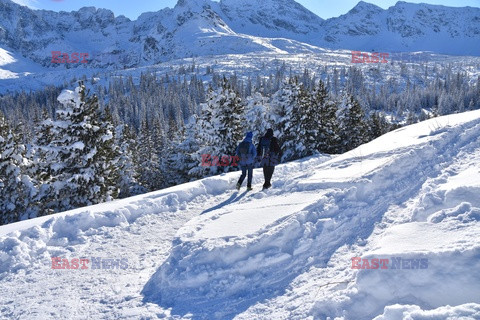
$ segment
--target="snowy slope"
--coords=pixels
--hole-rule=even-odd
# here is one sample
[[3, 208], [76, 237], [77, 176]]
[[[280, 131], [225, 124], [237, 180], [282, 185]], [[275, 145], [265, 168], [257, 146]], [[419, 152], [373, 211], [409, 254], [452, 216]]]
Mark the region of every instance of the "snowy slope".
[[266, 0], [262, 1], [242, 0], [221, 0], [218, 12], [226, 23], [234, 30], [240, 33], [269, 38], [287, 38], [305, 42], [312, 40], [312, 35], [319, 32], [324, 20], [319, 17], [293, 0]]
[[[478, 240], [480, 233], [480, 110], [434, 119], [394, 131], [345, 154], [335, 157], [317, 156], [277, 167], [273, 189], [260, 193], [261, 170], [255, 170], [253, 193], [236, 192], [233, 188], [239, 173], [231, 173], [132, 198], [0, 227], [0, 313], [3, 318], [38, 319], [65, 317], [72, 319], [91, 317], [98, 319], [168, 318], [203, 319], [365, 319], [479, 319], [480, 313], [480, 244]], [[112, 270], [51, 270], [51, 257], [78, 258], [128, 259], [128, 268]], [[388, 269], [352, 269], [353, 257], [390, 260]], [[392, 269], [393, 259], [425, 259], [428, 268]]]
[[27, 77], [33, 73], [39, 73], [47, 71], [35, 63], [21, 56], [13, 54], [10, 52], [0, 48], [0, 80], [7, 80], [14, 81], [17, 79]]

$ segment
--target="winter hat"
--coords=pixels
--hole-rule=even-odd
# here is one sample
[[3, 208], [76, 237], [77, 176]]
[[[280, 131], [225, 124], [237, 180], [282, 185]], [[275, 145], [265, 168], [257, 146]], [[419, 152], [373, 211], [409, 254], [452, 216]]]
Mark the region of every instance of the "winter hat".
[[272, 130], [271, 128], [267, 130], [265, 137], [269, 138], [273, 137], [274, 134], [273, 129]]
[[247, 132], [246, 135], [246, 139], [248, 140], [252, 140], [253, 138], [253, 132]]

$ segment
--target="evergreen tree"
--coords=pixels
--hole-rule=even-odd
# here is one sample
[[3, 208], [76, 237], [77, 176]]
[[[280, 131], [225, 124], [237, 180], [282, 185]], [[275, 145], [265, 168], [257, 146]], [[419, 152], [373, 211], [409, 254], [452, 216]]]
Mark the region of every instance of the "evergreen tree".
[[298, 131], [297, 124], [295, 119], [298, 108], [300, 92], [300, 86], [297, 78], [291, 78], [286, 82], [284, 82], [280, 90], [275, 93], [272, 99], [273, 112], [271, 120], [274, 124], [277, 138], [281, 141], [284, 149], [284, 153], [283, 160], [293, 160], [296, 156], [296, 143]]
[[200, 105], [200, 114], [195, 132], [195, 137], [199, 144], [199, 148], [197, 153], [192, 155], [193, 160], [197, 162], [198, 165], [193, 167], [189, 172], [189, 176], [195, 179], [201, 178], [216, 172], [216, 168], [211, 166], [205, 166], [203, 160], [215, 155], [214, 140], [215, 142], [214, 133], [214, 129], [212, 120], [213, 118], [213, 108], [215, 104], [216, 95], [212, 88], [210, 88], [207, 94], [206, 103]]
[[97, 96], [87, 97], [85, 86], [81, 83], [74, 92], [65, 89], [59, 97], [64, 109], [58, 112], [58, 119], [55, 123], [59, 133], [58, 139], [54, 143], [59, 149], [59, 158], [60, 162], [54, 177], [55, 192], [59, 201], [59, 209], [66, 210], [112, 200], [118, 196], [117, 177], [115, 168], [118, 157], [118, 152], [114, 144], [114, 134], [110, 116], [99, 112]]
[[182, 177], [181, 179], [185, 181], [192, 181], [192, 170], [200, 165], [199, 164], [197, 156], [200, 149], [200, 143], [198, 137], [197, 131], [197, 127], [198, 121], [196, 116], [191, 116], [186, 125], [185, 130], [184, 138], [182, 142], [178, 147], [178, 153], [180, 158], [177, 159], [178, 169]]
[[120, 190], [119, 193], [119, 198], [124, 198], [140, 194], [146, 192], [146, 189], [141, 186], [139, 182], [139, 168], [138, 164], [139, 154], [135, 131], [128, 125], [123, 125], [118, 128], [117, 135], [119, 138], [119, 149], [118, 166], [119, 178], [118, 185]]
[[289, 160], [299, 159], [313, 154], [316, 150], [318, 139], [318, 134], [319, 114], [313, 101], [312, 93], [302, 84], [300, 84], [297, 91], [298, 94], [295, 99], [295, 102], [292, 106], [292, 111], [289, 126], [285, 128], [288, 135], [288, 139], [286, 139], [286, 148], [292, 152]]
[[19, 138], [9, 126], [3, 114], [0, 111], [0, 224], [5, 224], [19, 221], [19, 220], [33, 217], [35, 213], [30, 206], [31, 199], [34, 197], [36, 192], [31, 179], [25, 173], [28, 161], [25, 157], [26, 147], [21, 143]]
[[389, 124], [383, 115], [378, 113], [379, 112], [374, 112], [371, 116], [368, 122], [369, 132], [370, 132], [370, 136], [369, 140], [372, 140], [377, 138], [388, 132], [390, 130], [390, 126]]
[[[215, 91], [211, 90], [209, 93], [206, 104], [203, 105], [203, 114], [200, 120], [200, 132], [199, 136], [202, 147], [197, 158], [201, 164], [202, 159], [202, 155], [210, 155], [213, 157], [218, 157], [219, 161], [223, 157], [229, 157], [234, 155], [237, 145], [244, 135], [245, 125], [244, 114], [245, 108], [243, 103], [239, 96], [238, 92], [234, 90], [231, 84], [224, 78], [219, 88]], [[203, 174], [213, 174], [234, 169], [228, 166], [221, 166], [220, 163], [214, 162], [211, 166], [199, 168], [193, 174], [205, 173]]]
[[263, 96], [260, 92], [254, 92], [253, 95], [247, 98], [247, 103], [245, 109], [245, 115], [246, 131], [250, 131], [253, 132], [254, 142], [259, 141], [260, 137], [264, 135], [267, 129], [273, 127], [270, 121], [271, 107], [270, 103], [268, 102], [268, 98]]
[[416, 115], [413, 111], [409, 111], [407, 116], [406, 123], [408, 125], [414, 124], [418, 122], [418, 119]]
[[199, 150], [199, 145], [196, 136], [196, 126], [197, 122], [195, 116], [192, 116], [189, 120], [184, 129], [178, 130], [175, 133], [168, 146], [164, 163], [166, 178], [166, 182], [168, 186], [176, 185], [187, 182], [191, 180], [191, 170], [199, 165], [195, 155], [196, 155]]
[[364, 111], [357, 100], [351, 94], [346, 94], [343, 99], [342, 104], [339, 110], [339, 117], [341, 144], [341, 152], [345, 152], [353, 149], [369, 141], [368, 136], [368, 127], [365, 119], [365, 115]]
[[119, 155], [120, 157], [119, 147], [115, 139], [115, 128], [113, 122], [113, 118], [109, 107], [107, 107], [102, 111], [98, 111], [98, 100], [96, 96], [94, 96], [91, 102], [94, 107], [93, 111], [99, 119], [100, 121], [98, 125], [99, 129], [96, 133], [96, 139], [91, 141], [96, 144], [97, 154], [93, 161], [95, 169], [96, 175], [99, 179], [100, 192], [97, 199], [94, 199], [95, 203], [115, 200], [119, 195], [119, 188], [118, 184], [119, 178]]
[[31, 174], [35, 179], [39, 191], [35, 200], [38, 208], [38, 216], [48, 215], [57, 211], [56, 196], [54, 189], [53, 180], [58, 166], [59, 152], [60, 146], [53, 144], [60, 136], [59, 128], [49, 117], [48, 113], [44, 110], [41, 118], [35, 127], [34, 150], [34, 164]]
[[214, 136], [217, 140], [217, 154], [220, 156], [227, 155], [234, 155], [237, 145], [244, 135], [245, 125], [245, 121], [244, 117], [245, 107], [237, 91], [234, 90], [231, 84], [230, 85], [224, 77], [220, 90], [216, 96], [215, 106], [212, 113], [212, 122], [214, 126], [215, 133]]
[[[158, 190], [164, 186], [164, 178], [160, 168], [160, 156], [158, 144], [154, 139], [152, 124], [151, 126], [145, 118], [142, 122], [140, 131], [138, 151], [139, 155], [139, 169], [138, 171], [140, 184], [149, 191]], [[156, 130], [160, 131], [160, 127]]]
[[291, 150], [293, 145], [294, 158], [300, 158], [311, 155], [317, 152], [335, 152], [338, 144], [338, 126], [336, 116], [337, 108], [335, 104], [329, 100], [328, 93], [322, 80], [320, 80], [315, 86], [313, 90], [307, 90], [304, 86], [300, 85], [298, 93], [298, 97], [296, 106], [294, 105], [291, 118], [290, 128], [287, 127], [287, 131], [293, 134], [289, 142]]
[[313, 110], [314, 110], [317, 123], [317, 130], [312, 132], [315, 134], [315, 150], [325, 153], [332, 154], [338, 152], [340, 140], [339, 131], [339, 126], [337, 116], [338, 109], [336, 103], [330, 99], [327, 90], [323, 81], [319, 81], [313, 92], [312, 99]]

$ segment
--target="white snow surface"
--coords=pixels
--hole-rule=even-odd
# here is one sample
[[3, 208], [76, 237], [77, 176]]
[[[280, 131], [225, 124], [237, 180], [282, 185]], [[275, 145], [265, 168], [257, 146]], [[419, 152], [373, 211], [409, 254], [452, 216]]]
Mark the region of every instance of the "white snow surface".
[[[230, 173], [135, 197], [30, 220], [0, 227], [0, 319], [86, 319], [368, 319], [480, 319], [480, 121], [480, 110], [430, 120], [396, 130], [345, 154], [334, 157], [320, 155], [281, 165], [276, 168], [272, 190], [261, 192], [262, 169], [254, 171], [254, 192], [235, 191], [234, 187], [239, 173]], [[128, 259], [128, 269], [52, 269], [51, 257], [76, 258]], [[365, 259], [389, 259], [388, 269], [352, 269], [353, 257]], [[405, 261], [427, 260], [427, 267], [393, 268], [393, 259]]]

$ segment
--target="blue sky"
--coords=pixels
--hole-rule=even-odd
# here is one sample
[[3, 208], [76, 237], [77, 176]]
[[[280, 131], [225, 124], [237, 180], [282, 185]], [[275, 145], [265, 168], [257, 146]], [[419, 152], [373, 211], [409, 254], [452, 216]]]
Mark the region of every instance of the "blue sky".
[[[176, 4], [177, 0], [139, 0], [135, 1], [129, 0], [12, 0], [15, 2], [34, 8], [58, 11], [68, 11], [77, 10], [82, 7], [87, 6], [94, 6], [98, 8], [106, 8], [112, 10], [116, 16], [120, 15], [124, 15], [133, 20], [137, 18], [141, 13], [151, 11], [157, 11], [166, 7], [172, 7]], [[322, 18], [326, 19], [344, 14], [354, 7], [360, 0], [296, 0], [298, 2], [318, 15]], [[476, 7], [480, 7], [480, 0], [426, 0], [422, 1], [410, 0], [406, 2], [420, 3], [421, 2], [426, 3], [460, 7], [467, 6]], [[366, 0], [366, 2], [375, 4], [383, 8], [387, 8], [395, 4], [398, 0]]]

